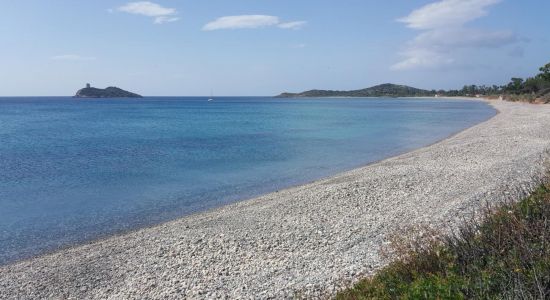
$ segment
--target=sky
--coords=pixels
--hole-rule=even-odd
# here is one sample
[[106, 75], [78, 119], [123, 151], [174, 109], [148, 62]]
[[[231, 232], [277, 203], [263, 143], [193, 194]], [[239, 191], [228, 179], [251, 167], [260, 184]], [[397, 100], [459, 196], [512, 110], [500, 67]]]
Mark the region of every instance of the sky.
[[148, 96], [181, 96], [208, 95], [212, 90], [215, 96], [259, 96], [315, 89], [350, 90], [390, 82], [428, 89], [460, 88], [466, 84], [505, 84], [512, 77], [526, 77], [535, 74], [540, 66], [550, 62], [550, 18], [546, 18], [550, 7], [548, 0], [323, 0], [159, 0], [145, 1], [3, 0], [0, 6], [0, 96], [56, 96], [71, 95], [88, 82], [97, 87], [116, 86]]

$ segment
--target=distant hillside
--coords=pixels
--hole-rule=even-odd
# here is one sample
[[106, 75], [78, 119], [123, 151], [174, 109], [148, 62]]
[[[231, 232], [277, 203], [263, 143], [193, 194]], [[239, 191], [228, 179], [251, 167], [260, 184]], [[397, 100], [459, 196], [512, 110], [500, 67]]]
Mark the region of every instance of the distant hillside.
[[391, 97], [434, 96], [435, 92], [426, 90], [414, 88], [409, 86], [386, 83], [363, 89], [357, 90], [345, 91], [323, 90], [312, 90], [299, 93], [283, 93], [275, 97], [282, 98], [319, 97]]
[[142, 96], [116, 87], [109, 87], [102, 89], [91, 87], [88, 83], [85, 88], [78, 90], [74, 97], [79, 98], [142, 98]]

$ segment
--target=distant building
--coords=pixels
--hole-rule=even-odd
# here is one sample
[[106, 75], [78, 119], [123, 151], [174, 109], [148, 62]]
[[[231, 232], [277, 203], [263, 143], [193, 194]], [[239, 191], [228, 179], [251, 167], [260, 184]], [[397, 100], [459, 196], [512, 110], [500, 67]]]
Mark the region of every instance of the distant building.
[[86, 86], [86, 88], [90, 88], [91, 87], [89, 83], [87, 83]]

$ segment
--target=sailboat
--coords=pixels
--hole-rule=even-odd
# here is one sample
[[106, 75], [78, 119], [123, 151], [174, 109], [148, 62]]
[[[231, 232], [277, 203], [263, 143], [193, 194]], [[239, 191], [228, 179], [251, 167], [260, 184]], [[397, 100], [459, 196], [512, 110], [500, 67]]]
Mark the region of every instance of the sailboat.
[[210, 96], [210, 97], [207, 101], [209, 102], [214, 101], [213, 97], [212, 93], [213, 94], [211, 89]]

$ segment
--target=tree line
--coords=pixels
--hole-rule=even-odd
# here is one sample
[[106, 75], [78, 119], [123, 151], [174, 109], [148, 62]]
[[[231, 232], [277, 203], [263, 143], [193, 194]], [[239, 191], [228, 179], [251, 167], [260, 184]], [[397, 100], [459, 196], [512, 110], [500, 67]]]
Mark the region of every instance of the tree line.
[[550, 63], [549, 63], [539, 69], [540, 73], [532, 77], [529, 77], [525, 79], [516, 77], [512, 78], [508, 84], [500, 86], [496, 85], [489, 86], [483, 85], [480, 86], [476, 85], [465, 85], [461, 90], [440, 90], [438, 91], [432, 90], [433, 93], [443, 96], [464, 96], [487, 95], [542, 95], [550, 93]]

